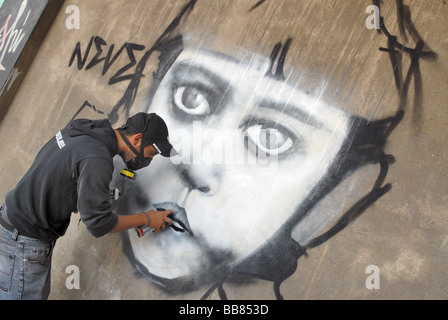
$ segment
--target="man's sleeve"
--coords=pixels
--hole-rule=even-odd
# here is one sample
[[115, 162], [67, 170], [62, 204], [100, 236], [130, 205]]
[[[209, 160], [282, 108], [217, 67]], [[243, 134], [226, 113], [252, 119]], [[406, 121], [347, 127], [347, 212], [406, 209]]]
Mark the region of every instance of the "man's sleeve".
[[103, 159], [97, 158], [91, 158], [80, 161], [78, 168], [78, 196], [77, 207], [82, 220], [91, 234], [98, 238], [110, 232], [115, 227], [118, 222], [118, 216], [111, 211], [111, 207], [109, 191], [109, 185], [112, 178], [113, 170], [113, 164]]

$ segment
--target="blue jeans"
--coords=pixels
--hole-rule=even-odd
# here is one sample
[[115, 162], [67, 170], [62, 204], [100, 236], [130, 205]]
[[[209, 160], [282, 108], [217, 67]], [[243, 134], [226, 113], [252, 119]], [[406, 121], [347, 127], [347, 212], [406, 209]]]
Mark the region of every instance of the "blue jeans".
[[43, 241], [18, 235], [14, 232], [9, 231], [0, 225], [0, 300], [44, 300], [48, 298], [50, 291], [51, 261], [52, 253], [55, 241]]

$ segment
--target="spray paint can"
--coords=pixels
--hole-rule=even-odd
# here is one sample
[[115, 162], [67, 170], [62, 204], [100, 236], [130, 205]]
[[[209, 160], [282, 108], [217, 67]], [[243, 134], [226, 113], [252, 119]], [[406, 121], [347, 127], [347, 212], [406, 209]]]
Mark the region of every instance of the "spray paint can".
[[[140, 238], [147, 234], [155, 231], [155, 228], [151, 227], [150, 227], [147, 225], [143, 225], [141, 226], [135, 228], [135, 229], [139, 238]], [[164, 209], [160, 208], [156, 208], [157, 211], [164, 211]]]
[[146, 234], [153, 232], [156, 229], [151, 227], [144, 225], [146, 226], [140, 226], [135, 228], [136, 231], [139, 238], [143, 237]]

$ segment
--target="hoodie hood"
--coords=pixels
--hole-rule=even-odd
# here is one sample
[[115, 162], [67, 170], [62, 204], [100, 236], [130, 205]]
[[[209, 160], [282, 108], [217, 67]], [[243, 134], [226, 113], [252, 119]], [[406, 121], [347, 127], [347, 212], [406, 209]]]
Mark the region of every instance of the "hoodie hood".
[[107, 119], [99, 120], [77, 119], [71, 121], [69, 125], [69, 130], [68, 134], [72, 137], [87, 135], [91, 137], [104, 143], [110, 151], [112, 155], [116, 155], [118, 152], [118, 144], [115, 133], [110, 123]]

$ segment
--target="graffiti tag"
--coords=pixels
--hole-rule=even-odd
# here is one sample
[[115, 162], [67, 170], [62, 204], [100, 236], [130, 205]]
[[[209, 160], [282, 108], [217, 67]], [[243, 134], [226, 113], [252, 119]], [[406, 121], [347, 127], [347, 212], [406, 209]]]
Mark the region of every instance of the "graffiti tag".
[[[26, 24], [31, 13], [30, 9], [25, 16], [24, 14], [27, 4], [27, 0], [24, 0], [15, 18], [13, 18], [12, 14], [8, 16], [4, 24], [0, 29], [0, 71], [5, 71], [6, 69], [3, 65], [3, 59], [7, 53], [14, 53], [17, 49], [25, 36], [25, 33], [23, 32], [23, 28]], [[20, 25], [23, 26], [19, 28], [22, 16], [24, 18], [23, 23]]]

